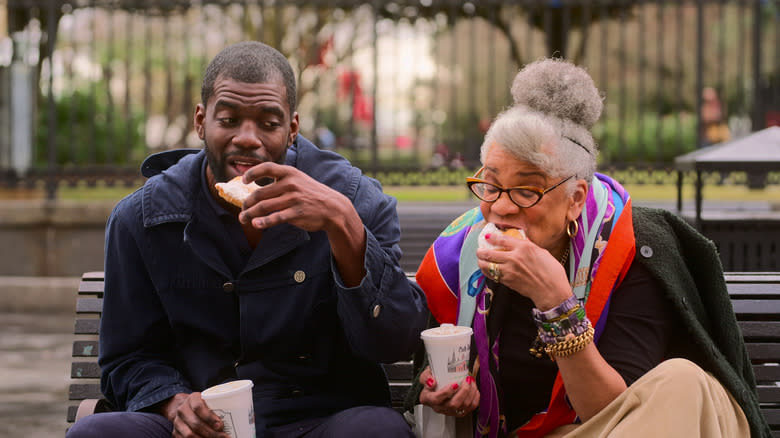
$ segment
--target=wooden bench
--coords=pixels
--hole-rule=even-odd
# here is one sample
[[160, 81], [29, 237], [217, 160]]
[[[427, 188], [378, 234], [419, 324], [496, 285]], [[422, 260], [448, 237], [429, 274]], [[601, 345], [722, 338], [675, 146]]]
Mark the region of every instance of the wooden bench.
[[[780, 438], [780, 273], [726, 273], [726, 279], [733, 306], [741, 328], [753, 366], [758, 384], [758, 395], [763, 413], [769, 423], [775, 438]], [[73, 422], [77, 417], [77, 412], [81, 406], [81, 415], [106, 409], [99, 386], [100, 371], [97, 364], [99, 320], [102, 308], [103, 286], [103, 272], [88, 272], [83, 275], [78, 291], [75, 326], [76, 339], [73, 344], [72, 381], [69, 391], [70, 404], [67, 415], [68, 422]], [[414, 373], [412, 360], [384, 366], [390, 383], [393, 406], [400, 410]]]
[[400, 261], [401, 268], [406, 272], [413, 272], [417, 270], [421, 261], [431, 244], [448, 225], [456, 218], [478, 204], [474, 202], [462, 202], [460, 203], [444, 203], [440, 204], [430, 203], [419, 204], [413, 203], [399, 204], [397, 208], [401, 233], [399, 244], [403, 252]]
[[[97, 363], [99, 326], [104, 288], [103, 272], [88, 272], [83, 274], [78, 290], [74, 333], [76, 337], [73, 343], [71, 374], [71, 382], [69, 388], [69, 404], [67, 414], [67, 422], [72, 423], [78, 418], [91, 413], [107, 411], [110, 407], [104, 399], [100, 390], [100, 369]], [[410, 386], [413, 370], [412, 360], [383, 365], [389, 381], [393, 406], [401, 412], [406, 394]]]

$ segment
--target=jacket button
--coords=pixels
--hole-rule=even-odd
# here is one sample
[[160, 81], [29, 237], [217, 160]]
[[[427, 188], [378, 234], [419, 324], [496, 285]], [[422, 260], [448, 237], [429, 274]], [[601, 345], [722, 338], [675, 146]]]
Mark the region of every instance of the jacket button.
[[307, 354], [301, 354], [296, 358], [301, 362], [307, 363], [311, 360], [311, 356]]
[[374, 306], [372, 310], [372, 316], [377, 319], [381, 311], [381, 306], [378, 304]]
[[640, 248], [640, 253], [643, 257], [648, 258], [652, 257], [653, 255], [653, 250], [650, 246], [645, 245]]
[[230, 282], [225, 282], [222, 287], [224, 292], [228, 293], [232, 293], [234, 291], [235, 287], [234, 283]]
[[300, 389], [295, 389], [290, 392], [291, 397], [296, 398], [300, 397], [304, 395], [304, 392]]
[[295, 272], [293, 276], [295, 282], [300, 283], [301, 283], [305, 280], [306, 276], [305, 272], [300, 270], [299, 270]]

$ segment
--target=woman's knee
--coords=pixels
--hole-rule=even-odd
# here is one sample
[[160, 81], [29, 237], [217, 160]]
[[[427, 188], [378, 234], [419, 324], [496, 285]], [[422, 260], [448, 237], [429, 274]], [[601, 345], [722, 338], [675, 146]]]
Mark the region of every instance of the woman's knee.
[[652, 370], [648, 374], [652, 373], [663, 380], [675, 385], [678, 387], [682, 386], [687, 387], [692, 390], [706, 386], [709, 380], [708, 374], [700, 367], [692, 361], [682, 358], [672, 358], [661, 363]]

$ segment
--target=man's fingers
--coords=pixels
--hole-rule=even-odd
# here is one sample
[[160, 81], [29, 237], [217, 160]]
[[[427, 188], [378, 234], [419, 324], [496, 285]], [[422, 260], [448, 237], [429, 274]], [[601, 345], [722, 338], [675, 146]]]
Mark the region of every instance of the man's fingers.
[[255, 182], [262, 186], [268, 185], [271, 180], [275, 180], [282, 177], [285, 173], [285, 166], [272, 162], [265, 162], [254, 166], [247, 170], [243, 175], [243, 182], [246, 184], [251, 182]]
[[206, 424], [212, 429], [216, 431], [222, 430], [223, 424], [219, 416], [210, 409], [200, 395], [200, 393], [193, 393], [190, 399], [192, 409], [200, 421]]
[[174, 437], [210, 437], [225, 436], [220, 434], [223, 426], [222, 422], [219, 418], [205, 403], [201, 397], [199, 391], [189, 395], [186, 401], [180, 405], [177, 411], [177, 415], [174, 421]]

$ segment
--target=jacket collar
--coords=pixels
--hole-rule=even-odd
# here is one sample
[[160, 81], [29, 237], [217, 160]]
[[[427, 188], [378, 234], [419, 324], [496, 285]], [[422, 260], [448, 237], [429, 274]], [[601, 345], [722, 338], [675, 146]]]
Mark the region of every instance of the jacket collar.
[[[205, 154], [204, 150], [190, 150], [188, 154], [178, 150], [172, 150], [153, 155], [146, 159], [142, 167], [144, 173], [149, 169], [154, 169], [148, 174], [151, 176], [143, 187], [142, 199], [143, 221], [145, 227], [150, 227], [169, 222], [187, 222], [191, 220], [196, 203], [192, 201], [199, 198], [201, 172]], [[176, 157], [180, 158], [174, 165], [170, 165]], [[164, 167], [164, 163], [168, 163], [169, 167]]]

